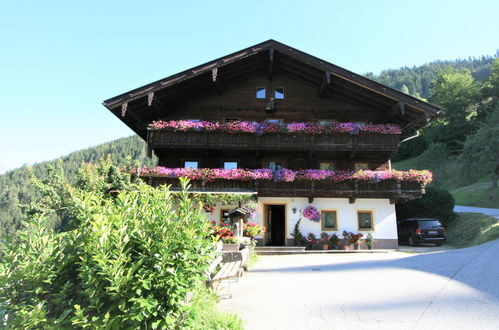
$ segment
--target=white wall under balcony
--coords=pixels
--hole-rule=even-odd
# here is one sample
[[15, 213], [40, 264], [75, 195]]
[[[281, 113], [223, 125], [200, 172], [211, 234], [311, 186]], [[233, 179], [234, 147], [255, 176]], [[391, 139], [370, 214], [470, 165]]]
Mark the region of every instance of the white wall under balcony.
[[[264, 225], [264, 212], [263, 208], [265, 203], [272, 204], [286, 204], [286, 237], [290, 239], [293, 237], [289, 234], [293, 231], [294, 226], [301, 216], [300, 229], [303, 235], [308, 235], [308, 233], [312, 233], [319, 237], [321, 230], [321, 224], [310, 220], [300, 215], [304, 209], [309, 205], [316, 207], [319, 211], [324, 210], [337, 210], [338, 231], [333, 231], [339, 233], [340, 238], [343, 230], [354, 233], [361, 232], [365, 234], [368, 232], [363, 231], [359, 231], [357, 220], [357, 210], [372, 210], [374, 217], [374, 229], [372, 233], [375, 239], [385, 239], [397, 240], [397, 229], [396, 222], [395, 205], [390, 203], [388, 199], [356, 199], [354, 204], [350, 204], [348, 198], [316, 198], [310, 205], [307, 198], [291, 198], [269, 197], [258, 198], [259, 202], [259, 207], [254, 217], [249, 221], [259, 223]], [[220, 207], [217, 207], [213, 213], [207, 213], [209, 220], [220, 220]], [[296, 208], [296, 214], [293, 213], [293, 208]], [[229, 205], [222, 208], [231, 208]]]

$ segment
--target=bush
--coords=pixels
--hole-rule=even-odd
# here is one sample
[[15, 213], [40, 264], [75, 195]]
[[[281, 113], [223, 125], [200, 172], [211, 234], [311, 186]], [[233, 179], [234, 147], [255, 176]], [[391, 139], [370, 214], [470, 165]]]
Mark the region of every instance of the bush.
[[397, 219], [401, 219], [413, 217], [426, 217], [439, 219], [443, 224], [445, 226], [452, 222], [455, 217], [455, 213], [453, 211], [455, 202], [453, 196], [448, 191], [433, 187], [426, 188], [426, 193], [422, 198], [408, 201], [396, 204]]
[[26, 221], [17, 241], [3, 244], [0, 259], [0, 302], [5, 316], [0, 321], [7, 328], [70, 328], [74, 327], [95, 328], [174, 328], [180, 326], [191, 308], [190, 297], [204, 282], [204, 271], [210, 262], [214, 244], [207, 236], [209, 224], [199, 206], [192, 203], [186, 192], [173, 196], [166, 188], [156, 189], [139, 183], [134, 191], [113, 192], [113, 198], [102, 199], [102, 194], [71, 188], [71, 214], [76, 217], [71, 230], [61, 233], [51, 229], [43, 215], [35, 214]]

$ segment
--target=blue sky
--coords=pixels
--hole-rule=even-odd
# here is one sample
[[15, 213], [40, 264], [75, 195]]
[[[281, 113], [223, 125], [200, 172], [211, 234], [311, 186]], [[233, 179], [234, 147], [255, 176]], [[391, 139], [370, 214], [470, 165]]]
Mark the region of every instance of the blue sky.
[[494, 54], [499, 47], [499, 1], [420, 1], [347, 1], [198, 1], [33, 1], [11, 0], [0, 3], [0, 172], [23, 165], [51, 159], [133, 133], [101, 105], [103, 100], [210, 60], [272, 38], [358, 73], [378, 72], [384, 69], [423, 64], [438, 59], [452, 59]]

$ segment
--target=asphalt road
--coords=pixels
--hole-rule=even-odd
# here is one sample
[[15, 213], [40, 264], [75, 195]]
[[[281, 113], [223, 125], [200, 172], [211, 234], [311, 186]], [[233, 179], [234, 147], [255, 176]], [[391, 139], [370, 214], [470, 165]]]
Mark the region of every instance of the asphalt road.
[[373, 254], [340, 254], [261, 256], [256, 266], [230, 287], [233, 298], [224, 300], [218, 305], [220, 309], [237, 313], [243, 318], [247, 329], [438, 329], [499, 329], [499, 240], [497, 240], [475, 247], [463, 249], [441, 250], [430, 253], [411, 253], [397, 252]]
[[460, 213], [465, 212], [480, 213], [494, 217], [499, 219], [499, 209], [489, 208], [472, 207], [468, 206], [464, 206], [456, 205], [454, 208], [454, 212]]

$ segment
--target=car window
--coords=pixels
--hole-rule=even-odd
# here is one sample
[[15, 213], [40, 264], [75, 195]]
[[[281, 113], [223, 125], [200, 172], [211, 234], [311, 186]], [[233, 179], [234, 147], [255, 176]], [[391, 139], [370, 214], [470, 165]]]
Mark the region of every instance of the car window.
[[435, 221], [420, 221], [418, 222], [419, 226], [419, 228], [424, 229], [428, 229], [437, 228], [441, 227], [441, 225], [439, 221], [433, 220]]

